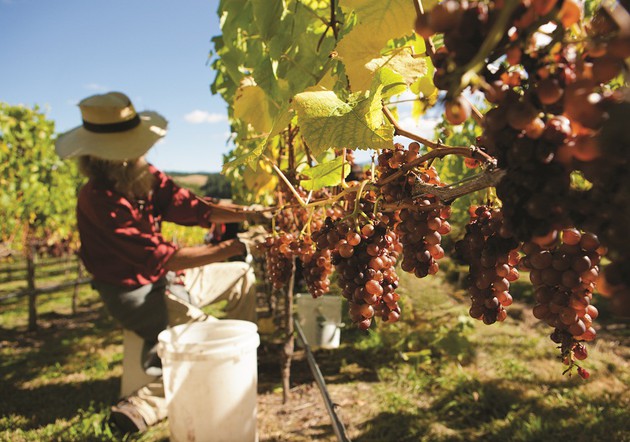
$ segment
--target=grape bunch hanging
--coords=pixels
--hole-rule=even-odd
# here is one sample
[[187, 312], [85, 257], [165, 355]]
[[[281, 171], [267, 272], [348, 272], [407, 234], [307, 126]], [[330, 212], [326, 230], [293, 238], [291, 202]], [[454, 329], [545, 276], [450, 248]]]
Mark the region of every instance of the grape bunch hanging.
[[[438, 143], [424, 143], [438, 154], [432, 155], [417, 142], [379, 151], [365, 180], [347, 183], [320, 198], [330, 198], [330, 204], [317, 204], [317, 216], [285, 194], [273, 238], [267, 247], [272, 273], [280, 281], [287, 280], [280, 263], [295, 256], [302, 262], [306, 284], [313, 297], [324, 295], [335, 278], [349, 304], [350, 319], [361, 329], [368, 329], [376, 318], [395, 323], [401, 315], [395, 266], [420, 278], [436, 274], [446, 253], [441, 239], [451, 232], [452, 199], [439, 197], [448, 193], [432, 163], [447, 155], [465, 155], [467, 166], [482, 166], [476, 179], [500, 170], [486, 187], [494, 187], [499, 201], [472, 208], [463, 239], [456, 243], [455, 254], [469, 266], [466, 287], [471, 300], [470, 315], [488, 324], [506, 320], [512, 299], [510, 286], [525, 270], [535, 288], [534, 316], [553, 328], [551, 338], [559, 347], [563, 362], [586, 378], [589, 374], [579, 363], [588, 355], [585, 343], [596, 338], [593, 323], [599, 313], [592, 304], [596, 282], [604, 295], [610, 296], [616, 311], [630, 315], [630, 237], [624, 233], [629, 215], [630, 138], [627, 121], [630, 105], [622, 90], [606, 84], [628, 71], [625, 61], [630, 55], [630, 37], [607, 8], [600, 9], [584, 27], [579, 23], [582, 11], [576, 0], [470, 1], [445, 0], [417, 17], [415, 30], [425, 41], [435, 69], [434, 85], [444, 93], [446, 119], [457, 126], [473, 115], [483, 131], [473, 147], [448, 150]], [[462, 92], [467, 89], [482, 93], [492, 109], [481, 116]], [[434, 49], [431, 39], [442, 33], [443, 46]], [[303, 201], [310, 201], [308, 192], [295, 188]]]

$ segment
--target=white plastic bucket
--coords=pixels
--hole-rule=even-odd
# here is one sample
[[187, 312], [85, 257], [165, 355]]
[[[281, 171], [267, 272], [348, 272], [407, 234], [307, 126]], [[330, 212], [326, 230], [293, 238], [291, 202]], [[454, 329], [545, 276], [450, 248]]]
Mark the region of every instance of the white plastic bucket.
[[298, 321], [310, 346], [328, 349], [338, 348], [340, 344], [340, 338], [342, 322], [342, 297], [326, 295], [318, 298], [314, 298], [309, 294], [297, 294], [296, 299]]
[[253, 442], [257, 440], [256, 420], [257, 388], [257, 355], [256, 350], [260, 343], [256, 325], [248, 321], [232, 320], [220, 320], [208, 322], [197, 322], [179, 325], [159, 333], [159, 352], [163, 366], [163, 377], [171, 441]]

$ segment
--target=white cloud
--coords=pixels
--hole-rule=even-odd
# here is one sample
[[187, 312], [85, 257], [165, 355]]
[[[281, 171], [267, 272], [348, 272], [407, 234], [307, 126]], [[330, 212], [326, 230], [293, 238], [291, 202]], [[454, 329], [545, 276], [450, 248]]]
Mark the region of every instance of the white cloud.
[[206, 111], [200, 110], [194, 110], [183, 117], [188, 123], [195, 124], [211, 123], [215, 123], [227, 120], [227, 116], [223, 114], [217, 113], [210, 113]]
[[88, 90], [99, 92], [104, 92], [110, 89], [106, 87], [97, 83], [90, 83], [83, 85], [83, 87]]

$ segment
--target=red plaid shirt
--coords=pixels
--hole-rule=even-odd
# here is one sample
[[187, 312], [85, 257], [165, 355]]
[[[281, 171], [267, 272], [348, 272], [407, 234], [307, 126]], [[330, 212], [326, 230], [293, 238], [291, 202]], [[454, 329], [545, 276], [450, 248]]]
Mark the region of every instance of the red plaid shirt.
[[210, 227], [209, 217], [211, 208], [196, 198], [193, 193], [176, 185], [172, 179], [151, 165], [149, 170], [158, 178], [152, 193], [145, 202], [131, 201], [105, 184], [91, 180], [80, 190], [77, 207], [77, 219], [81, 242], [80, 255], [87, 269], [97, 281], [133, 288], [155, 282], [166, 273], [165, 264], [177, 249], [175, 244], [165, 241], [161, 233], [161, 221], [167, 221], [186, 226], [197, 226]]

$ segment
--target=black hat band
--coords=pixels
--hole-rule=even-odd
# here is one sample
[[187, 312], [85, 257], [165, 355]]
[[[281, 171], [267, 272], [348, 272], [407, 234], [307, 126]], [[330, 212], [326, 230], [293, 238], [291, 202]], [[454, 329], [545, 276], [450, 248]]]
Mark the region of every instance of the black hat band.
[[115, 133], [127, 131], [132, 129], [138, 126], [142, 121], [137, 113], [132, 119], [125, 121], [117, 123], [99, 124], [93, 123], [83, 120], [83, 127], [87, 130], [91, 132], [98, 133]]

